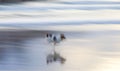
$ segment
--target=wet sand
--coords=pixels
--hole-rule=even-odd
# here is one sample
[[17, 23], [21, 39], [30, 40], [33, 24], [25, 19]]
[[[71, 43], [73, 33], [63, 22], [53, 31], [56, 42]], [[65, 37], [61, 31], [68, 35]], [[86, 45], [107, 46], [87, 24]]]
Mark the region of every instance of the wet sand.
[[[51, 53], [53, 49], [53, 45], [47, 42], [46, 38], [44, 38], [46, 32], [58, 33], [60, 32], [48, 31], [36, 31], [38, 32], [31, 30], [33, 31], [27, 31], [23, 30], [25, 31], [11, 31], [15, 33], [13, 35], [10, 30], [10, 34], [15, 36], [19, 36], [21, 38], [17, 38], [25, 41], [23, 42], [21, 42], [11, 41], [7, 43], [5, 43], [5, 46], [2, 42], [0, 49], [0, 57], [3, 59], [0, 59], [0, 70], [6, 70], [10, 71], [10, 70], [14, 71], [18, 70], [27, 71], [35, 71], [33, 70], [40, 71], [107, 71], [116, 69], [116, 71], [119, 71], [119, 67], [120, 61], [119, 62], [120, 56], [119, 58], [120, 53], [119, 42], [120, 42], [119, 37], [120, 39], [120, 34], [119, 30], [105, 30], [85, 31], [63, 31], [67, 39], [63, 42], [57, 45], [56, 48], [56, 52], [66, 59], [65, 63], [63, 64], [62, 64], [59, 62], [53, 62], [49, 64], [46, 63], [46, 59], [47, 55]], [[14, 38], [10, 40], [16, 39]], [[27, 38], [27, 39], [25, 38], [26, 36]], [[7, 32], [6, 35], [8, 32], [7, 30]], [[25, 34], [22, 33], [24, 32]], [[30, 33], [25, 33], [28, 32]]]

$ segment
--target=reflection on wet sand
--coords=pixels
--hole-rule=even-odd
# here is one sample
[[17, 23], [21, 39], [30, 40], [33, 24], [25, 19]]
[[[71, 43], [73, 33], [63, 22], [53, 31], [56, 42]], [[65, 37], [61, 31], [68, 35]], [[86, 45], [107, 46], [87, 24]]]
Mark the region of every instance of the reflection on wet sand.
[[62, 64], [64, 64], [66, 60], [66, 59], [59, 54], [60, 53], [55, 52], [52, 54], [48, 54], [46, 60], [47, 64], [54, 62], [58, 62], [57, 61], [61, 63]]

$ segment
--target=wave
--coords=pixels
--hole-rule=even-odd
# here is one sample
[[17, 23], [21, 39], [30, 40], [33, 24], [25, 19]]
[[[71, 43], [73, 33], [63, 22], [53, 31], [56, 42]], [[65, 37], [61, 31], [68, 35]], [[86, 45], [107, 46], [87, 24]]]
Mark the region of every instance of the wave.
[[118, 1], [113, 2], [115, 1], [62, 1], [57, 3], [64, 4], [69, 4], [74, 5], [78, 4], [87, 5], [100, 4], [120, 4], [120, 2]]

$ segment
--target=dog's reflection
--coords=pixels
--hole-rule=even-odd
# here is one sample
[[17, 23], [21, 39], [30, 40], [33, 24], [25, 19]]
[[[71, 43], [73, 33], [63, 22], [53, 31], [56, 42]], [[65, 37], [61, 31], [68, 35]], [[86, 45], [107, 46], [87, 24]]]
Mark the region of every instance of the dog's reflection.
[[62, 57], [59, 53], [55, 52], [52, 54], [48, 54], [46, 58], [46, 63], [48, 64], [54, 62], [61, 62], [59, 63], [64, 64], [66, 60], [66, 59]]

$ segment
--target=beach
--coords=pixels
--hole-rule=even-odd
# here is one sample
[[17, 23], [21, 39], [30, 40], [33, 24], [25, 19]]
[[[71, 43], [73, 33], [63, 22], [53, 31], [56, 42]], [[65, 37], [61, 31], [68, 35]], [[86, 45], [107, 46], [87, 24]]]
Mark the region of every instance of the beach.
[[[0, 71], [120, 71], [120, 43], [119, 45], [120, 39], [120, 5], [120, 1], [116, 0], [102, 0], [98, 1], [88, 0], [70, 0], [72, 1], [66, 0], [51, 0], [53, 1], [42, 2], [38, 1], [32, 2], [25, 2], [17, 4], [1, 4], [0, 7]], [[49, 42], [47, 36], [46, 38], [46, 34], [58, 35], [63, 34], [65, 35], [66, 39], [56, 44], [52, 41], [53, 42]], [[49, 55], [51, 59], [49, 64], [48, 62], [47, 64], [47, 57], [49, 60]], [[53, 51], [53, 50], [55, 47], [55, 55]], [[64, 62], [61, 61], [64, 60]], [[58, 60], [55, 59], [57, 58]]]

